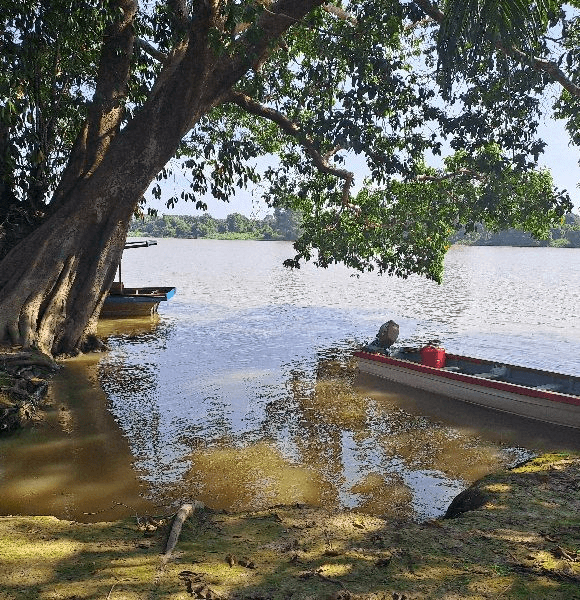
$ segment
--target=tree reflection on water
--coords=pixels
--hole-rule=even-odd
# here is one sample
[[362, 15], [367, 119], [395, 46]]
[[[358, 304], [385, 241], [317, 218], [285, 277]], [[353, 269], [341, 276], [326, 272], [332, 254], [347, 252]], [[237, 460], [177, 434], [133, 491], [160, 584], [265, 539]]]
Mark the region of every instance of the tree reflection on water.
[[349, 508], [374, 514], [423, 519], [441, 515], [453, 497], [470, 482], [491, 471], [522, 458], [527, 452], [518, 449], [502, 448], [419, 415], [413, 415], [395, 404], [401, 394], [372, 397], [359, 391], [355, 386], [356, 368], [345, 349], [333, 349], [320, 358], [314, 375], [297, 368], [291, 369], [284, 396], [266, 398], [260, 422], [246, 423], [246, 429], [236, 431], [225, 402], [205, 401], [208, 408], [206, 427], [188, 425], [180, 437], [181, 444], [189, 445], [188, 468], [178, 480], [157, 487], [152, 476], [156, 498], [168, 502], [194, 497], [214, 508], [234, 510], [251, 510], [279, 504], [302, 503], [336, 509]]

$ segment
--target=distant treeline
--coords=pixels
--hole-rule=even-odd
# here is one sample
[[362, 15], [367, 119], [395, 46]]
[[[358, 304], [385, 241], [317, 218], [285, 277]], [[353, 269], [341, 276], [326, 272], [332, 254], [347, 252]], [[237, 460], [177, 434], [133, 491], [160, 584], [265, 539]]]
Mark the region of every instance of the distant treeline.
[[[141, 219], [134, 219], [130, 226], [129, 235], [135, 237], [154, 237], [232, 239], [275, 240], [296, 240], [300, 233], [300, 214], [290, 210], [275, 209], [274, 214], [268, 215], [261, 219], [253, 219], [238, 213], [229, 214], [225, 219], [217, 219], [208, 214], [198, 216], [182, 215], [147, 216]], [[479, 225], [475, 232], [467, 233], [460, 231], [451, 238], [450, 242], [466, 245], [519, 246], [580, 247], [580, 216], [571, 213], [566, 216], [562, 225], [551, 230], [549, 238], [545, 240], [536, 240], [529, 234], [513, 229], [496, 233], [491, 232]]]
[[518, 230], [512, 229], [495, 233], [490, 232], [480, 225], [475, 232], [467, 233], [461, 231], [451, 237], [451, 242], [467, 245], [510, 246], [536, 246], [565, 247], [576, 248], [580, 247], [580, 216], [571, 213], [565, 216], [563, 224], [559, 227], [551, 229], [549, 237], [544, 240], [537, 240], [527, 233]]
[[181, 215], [147, 216], [141, 219], [134, 219], [130, 226], [129, 235], [134, 237], [181, 238], [243, 239], [264, 240], [296, 240], [300, 233], [300, 214], [289, 210], [274, 209], [274, 214], [266, 216], [262, 219], [253, 219], [238, 213], [229, 214], [225, 219], [217, 219], [206, 213], [199, 216]]

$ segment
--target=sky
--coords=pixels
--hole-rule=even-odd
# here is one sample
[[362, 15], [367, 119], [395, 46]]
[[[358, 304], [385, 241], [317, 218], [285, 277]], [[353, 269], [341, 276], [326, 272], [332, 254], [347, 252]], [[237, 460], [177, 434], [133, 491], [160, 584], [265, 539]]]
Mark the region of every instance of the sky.
[[579, 148], [569, 144], [569, 137], [564, 128], [564, 121], [551, 119], [543, 124], [540, 130], [540, 135], [548, 144], [544, 153], [540, 158], [539, 162], [551, 170], [555, 185], [559, 188], [567, 190], [574, 203], [576, 212], [580, 212], [580, 190], [577, 185], [580, 183]]
[[[579, 149], [569, 145], [569, 139], [564, 127], [564, 121], [547, 117], [540, 129], [540, 136], [547, 142], [547, 146], [539, 161], [540, 165], [545, 166], [551, 170], [554, 183], [560, 190], [566, 189], [573, 201], [576, 213], [580, 213], [580, 189], [576, 186], [580, 183]], [[238, 212], [247, 216], [260, 219], [272, 211], [260, 199], [260, 189], [249, 190], [241, 190], [228, 204], [208, 196], [205, 200], [208, 206], [208, 213], [216, 218], [224, 218], [229, 214]], [[147, 205], [157, 209], [160, 214], [187, 215], [200, 215], [204, 212], [196, 210], [193, 204], [182, 201], [178, 202], [173, 209], [168, 209], [162, 201], [155, 201], [151, 199]], [[356, 183], [360, 183], [364, 177], [364, 171], [351, 165], [350, 169], [355, 171]]]

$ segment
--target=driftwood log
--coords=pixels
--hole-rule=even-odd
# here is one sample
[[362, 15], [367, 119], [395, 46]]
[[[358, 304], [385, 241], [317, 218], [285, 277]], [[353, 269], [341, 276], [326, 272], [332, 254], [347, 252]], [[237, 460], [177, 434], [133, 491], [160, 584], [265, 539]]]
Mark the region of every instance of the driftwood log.
[[201, 501], [194, 501], [191, 503], [183, 504], [176, 514], [168, 537], [163, 558], [164, 563], [168, 562], [177, 543], [185, 520], [191, 516], [195, 510], [200, 510], [206, 507]]

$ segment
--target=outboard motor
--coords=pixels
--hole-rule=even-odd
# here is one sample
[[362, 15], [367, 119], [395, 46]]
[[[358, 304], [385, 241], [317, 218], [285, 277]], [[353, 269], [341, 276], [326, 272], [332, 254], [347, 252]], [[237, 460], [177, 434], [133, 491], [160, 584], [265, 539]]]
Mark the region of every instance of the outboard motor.
[[378, 333], [377, 338], [378, 345], [385, 348], [389, 348], [395, 343], [398, 338], [399, 332], [399, 328], [398, 324], [391, 320], [381, 326]]

